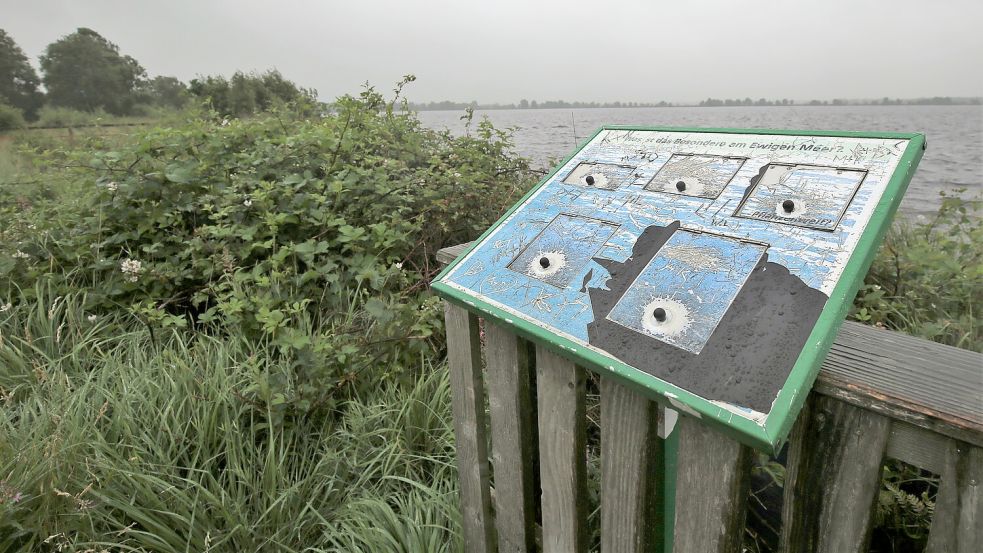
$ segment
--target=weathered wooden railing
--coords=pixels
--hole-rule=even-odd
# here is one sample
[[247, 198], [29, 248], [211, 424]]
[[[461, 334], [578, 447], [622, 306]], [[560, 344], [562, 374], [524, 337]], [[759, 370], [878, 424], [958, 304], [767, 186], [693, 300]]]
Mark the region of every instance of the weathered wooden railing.
[[[823, 366], [812, 393], [790, 436], [779, 549], [789, 553], [809, 552], [846, 553], [866, 551], [871, 533], [872, 519], [884, 458], [894, 458], [941, 476], [928, 546], [929, 553], [983, 553], [983, 355], [853, 323], [844, 324]], [[504, 328], [486, 321], [484, 367], [477, 316], [449, 303], [445, 309], [465, 544], [468, 552], [587, 551], [585, 370], [541, 345], [531, 345]], [[663, 526], [674, 534], [674, 553], [740, 552], [744, 528], [752, 450], [686, 417], [679, 418], [674, 519], [663, 521], [661, 478], [664, 441], [657, 436], [664, 411], [653, 402], [605, 377], [600, 382], [601, 422], [601, 548], [603, 552], [658, 551], [664, 545]], [[446, 265], [462, 251], [465, 245], [444, 249], [437, 256]]]

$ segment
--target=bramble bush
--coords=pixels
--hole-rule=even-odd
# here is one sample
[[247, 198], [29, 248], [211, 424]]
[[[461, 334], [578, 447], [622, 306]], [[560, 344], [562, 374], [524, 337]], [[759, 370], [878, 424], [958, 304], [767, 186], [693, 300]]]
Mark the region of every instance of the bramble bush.
[[[473, 239], [532, 183], [528, 163], [512, 152], [508, 134], [483, 121], [462, 138], [423, 128], [415, 115], [397, 106], [400, 88], [391, 102], [373, 89], [339, 99], [334, 114], [306, 120], [287, 110], [247, 120], [225, 120], [216, 114], [181, 126], [153, 129], [114, 149], [92, 152], [93, 143], [74, 152], [51, 150], [40, 153], [48, 165], [47, 185], [72, 182], [85, 188], [60, 193], [36, 186], [29, 197], [0, 197], [1, 214], [13, 221], [0, 244], [0, 298], [28, 298], [40, 281], [57, 295], [85, 291], [88, 310], [96, 316], [123, 308], [152, 329], [185, 328], [238, 335], [259, 345], [275, 347], [289, 362], [290, 371], [259, 374], [249, 396], [261, 404], [302, 413], [333, 404], [337, 391], [391, 377], [410, 377], [424, 356], [442, 349], [438, 302], [423, 291], [436, 270], [434, 255], [440, 247]], [[359, 374], [372, 367], [372, 379], [358, 379]]]

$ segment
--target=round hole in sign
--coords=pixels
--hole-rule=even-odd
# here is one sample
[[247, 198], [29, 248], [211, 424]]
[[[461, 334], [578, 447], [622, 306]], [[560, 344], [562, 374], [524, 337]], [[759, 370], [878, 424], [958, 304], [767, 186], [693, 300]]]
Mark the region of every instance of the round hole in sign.
[[691, 196], [700, 196], [704, 194], [705, 187], [703, 183], [700, 179], [690, 176], [680, 177], [676, 182], [670, 181], [664, 184], [664, 191], [675, 194], [679, 194]]
[[806, 202], [801, 198], [787, 198], [776, 201], [774, 210], [776, 215], [785, 218], [796, 218], [801, 216], [807, 210]]
[[653, 317], [657, 322], [662, 323], [666, 321], [667, 317], [667, 313], [664, 308], [658, 307], [653, 310]]
[[643, 329], [653, 335], [678, 336], [689, 328], [691, 321], [690, 311], [683, 302], [673, 298], [661, 297], [651, 300], [644, 308], [641, 323]]
[[594, 185], [595, 181], [595, 179], [593, 175], [587, 175], [585, 179], [586, 183], [589, 185]]
[[545, 251], [539, 253], [533, 257], [528, 266], [527, 273], [538, 278], [550, 277], [560, 271], [566, 264], [566, 255], [561, 251]]

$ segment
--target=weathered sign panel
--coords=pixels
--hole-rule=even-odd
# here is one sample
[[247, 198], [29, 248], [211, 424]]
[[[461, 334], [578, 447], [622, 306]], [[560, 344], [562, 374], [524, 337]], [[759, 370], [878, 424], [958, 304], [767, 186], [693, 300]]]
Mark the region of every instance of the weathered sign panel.
[[750, 445], [771, 449], [783, 442], [922, 154], [925, 137], [914, 134], [604, 127], [547, 177], [433, 282], [440, 295], [547, 344], [581, 364], [635, 386], [654, 399], [728, 431]]

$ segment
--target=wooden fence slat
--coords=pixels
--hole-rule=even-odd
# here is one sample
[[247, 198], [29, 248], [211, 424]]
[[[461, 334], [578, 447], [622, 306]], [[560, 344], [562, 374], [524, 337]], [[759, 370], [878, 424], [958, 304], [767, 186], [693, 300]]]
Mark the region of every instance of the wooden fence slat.
[[586, 410], [585, 397], [586, 377], [584, 369], [538, 345], [536, 351], [540, 461], [542, 499], [543, 553], [578, 553], [586, 551]]
[[927, 546], [926, 553], [978, 553], [983, 550], [983, 448], [974, 447], [952, 439], [946, 449], [945, 466], [941, 474], [941, 480]]
[[677, 464], [674, 553], [741, 553], [750, 477], [751, 449], [712, 430], [696, 419], [681, 415], [676, 426], [679, 437]]
[[885, 453], [885, 457], [899, 460], [919, 468], [938, 474], [942, 473], [945, 462], [946, 449], [950, 439], [945, 436], [899, 420], [894, 420], [891, 425], [891, 430]]
[[462, 308], [445, 303], [445, 317], [448, 346], [448, 363], [452, 394], [452, 405], [459, 476], [463, 534], [465, 550], [469, 552], [490, 553], [496, 552], [494, 527], [492, 520], [486, 433], [484, 417], [479, 331], [477, 318]]
[[602, 378], [600, 382], [601, 427], [601, 549], [603, 553], [627, 553], [661, 550], [663, 536], [660, 531], [663, 525], [661, 504], [664, 492], [659, 486], [663, 469], [663, 442], [658, 436], [659, 412], [658, 405], [610, 378]]
[[879, 487], [882, 463], [891, 427], [890, 419], [870, 411], [827, 397], [817, 397], [799, 417], [809, 417], [797, 423], [796, 431], [789, 443], [788, 458], [784, 493], [783, 522], [780, 551], [791, 553], [858, 553], [867, 551], [872, 528], [872, 516]]
[[495, 513], [499, 551], [505, 553], [517, 553], [535, 550], [535, 495], [533, 473], [533, 429], [532, 400], [530, 392], [528, 348], [526, 343], [509, 330], [485, 320], [486, 355], [489, 404], [492, 437], [492, 460], [494, 473]]

